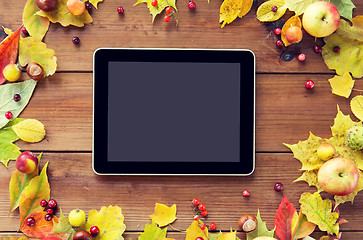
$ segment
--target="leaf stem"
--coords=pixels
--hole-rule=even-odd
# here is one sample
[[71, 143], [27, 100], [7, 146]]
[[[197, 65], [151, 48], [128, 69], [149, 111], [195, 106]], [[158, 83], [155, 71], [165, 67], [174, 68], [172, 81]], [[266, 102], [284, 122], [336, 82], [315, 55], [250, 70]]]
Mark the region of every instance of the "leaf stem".
[[352, 90], [356, 91], [363, 92], [363, 90], [353, 88]]
[[172, 228], [174, 230], [180, 232], [186, 233], [185, 229], [184, 231], [176, 228], [169, 224], [168, 226]]

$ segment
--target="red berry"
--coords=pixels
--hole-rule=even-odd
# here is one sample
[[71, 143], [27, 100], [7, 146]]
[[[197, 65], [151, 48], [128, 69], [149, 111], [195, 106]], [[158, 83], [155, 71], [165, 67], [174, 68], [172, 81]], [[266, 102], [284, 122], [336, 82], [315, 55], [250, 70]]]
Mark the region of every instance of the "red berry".
[[85, 7], [88, 11], [92, 10], [92, 4], [90, 2], [86, 2], [85, 5]]
[[35, 219], [32, 217], [30, 217], [26, 219], [26, 224], [29, 226], [33, 226], [35, 223]]
[[152, 0], [151, 5], [155, 7], [158, 3], [158, 1], [156, 0]]
[[193, 205], [198, 206], [200, 202], [201, 201], [197, 198], [193, 199], [192, 203], [193, 201]]
[[205, 240], [201, 237], [198, 237], [194, 240]]
[[242, 194], [244, 197], [248, 197], [250, 194], [248, 190], [244, 190], [242, 193]]
[[49, 204], [48, 203], [45, 199], [42, 199], [40, 203], [40, 206], [45, 207]]
[[75, 44], [79, 44], [80, 42], [80, 41], [79, 37], [74, 37], [72, 40], [73, 43]]
[[29, 35], [29, 34], [26, 28], [24, 26], [22, 29], [23, 34], [27, 36]]
[[92, 236], [92, 237], [96, 237], [100, 232], [99, 228], [97, 226], [93, 226], [90, 228], [90, 232]]
[[314, 52], [318, 54], [322, 52], [322, 47], [318, 45], [315, 45], [314, 48]]
[[200, 211], [205, 211], [206, 209], [206, 208], [205, 204], [201, 203], [201, 205], [200, 203], [198, 207]]
[[205, 223], [204, 225], [203, 223], [200, 227], [201, 230], [204, 230], [206, 227]]
[[312, 80], [308, 80], [305, 84], [305, 87], [310, 90], [311, 89], [315, 88], [314, 87], [314, 82]]
[[209, 226], [210, 230], [215, 230], [216, 229], [216, 225], [213, 221], [212, 224], [211, 222]]
[[49, 208], [46, 210], [48, 214], [53, 214], [54, 210], [51, 208]]
[[167, 7], [166, 9], [166, 13], [169, 14], [171, 14], [172, 10], [172, 7]]
[[199, 219], [198, 215], [195, 215], [194, 218], [195, 221], [198, 221]]
[[120, 5], [117, 9], [117, 11], [119, 14], [123, 14], [124, 12], [124, 8], [121, 6]]
[[276, 35], [280, 35], [282, 30], [280, 29], [282, 28], [276, 28], [274, 31], [274, 32]]
[[44, 218], [45, 218], [46, 221], [51, 221], [53, 216], [52, 214], [46, 214]]
[[19, 102], [21, 100], [21, 96], [18, 94], [14, 94], [13, 99], [15, 102]]
[[196, 3], [192, 1], [189, 1], [188, 6], [189, 9], [195, 9], [196, 7]]
[[277, 6], [272, 6], [271, 9], [272, 12], [277, 12], [278, 8]]
[[13, 116], [12, 112], [8, 111], [5, 113], [5, 117], [10, 120], [10, 118], [11, 120]]
[[304, 62], [306, 58], [305, 54], [302, 53], [298, 55], [298, 59], [300, 62]]
[[170, 15], [165, 15], [164, 20], [165, 22], [169, 22], [170, 18]]
[[283, 190], [283, 184], [281, 183], [275, 183], [274, 188], [275, 191], [280, 192]]
[[57, 207], [57, 203], [56, 200], [52, 199], [51, 198], [48, 202], [48, 206], [51, 208], [56, 208]]
[[208, 214], [207, 210], [205, 210], [201, 212], [201, 215], [205, 217], [205, 216], [209, 215]]
[[284, 46], [283, 41], [279, 39], [279, 40], [276, 41], [276, 45], [278, 48], [282, 48]]
[[339, 46], [335, 46], [333, 50], [333, 51], [337, 53], [340, 52], [340, 47]]

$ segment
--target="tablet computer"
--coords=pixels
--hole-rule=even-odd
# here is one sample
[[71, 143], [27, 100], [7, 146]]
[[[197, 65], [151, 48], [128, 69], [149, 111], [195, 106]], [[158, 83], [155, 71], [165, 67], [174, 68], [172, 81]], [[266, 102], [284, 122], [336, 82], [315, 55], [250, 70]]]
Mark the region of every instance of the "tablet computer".
[[94, 54], [94, 66], [93, 159], [93, 168], [96, 174], [149, 175], [249, 175], [254, 171], [255, 161], [255, 56], [250, 50], [168, 49], [97, 49]]

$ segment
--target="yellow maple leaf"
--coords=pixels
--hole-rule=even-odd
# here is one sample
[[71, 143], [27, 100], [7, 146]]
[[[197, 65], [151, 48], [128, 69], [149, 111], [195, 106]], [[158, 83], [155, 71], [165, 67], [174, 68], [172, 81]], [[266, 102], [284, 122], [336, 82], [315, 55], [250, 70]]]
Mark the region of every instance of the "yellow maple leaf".
[[65, 27], [71, 25], [78, 27], [82, 27], [86, 24], [91, 23], [93, 20], [88, 11], [86, 9], [83, 14], [77, 16], [70, 13], [69, 12], [66, 5], [67, 4], [67, 0], [58, 0], [58, 3], [55, 10], [50, 12], [38, 11], [36, 14], [43, 17], [46, 17], [53, 23], [59, 22], [58, 23]]
[[206, 228], [203, 230], [201, 230], [200, 226], [204, 223], [200, 220], [197, 221], [193, 221], [193, 222], [186, 230], [186, 236], [185, 240], [194, 240], [199, 237], [203, 237], [203, 239], [208, 239], [208, 229]]
[[361, 95], [357, 95], [359, 96], [356, 96], [351, 100], [350, 105], [352, 113], [360, 120], [363, 121], [363, 96]]
[[150, 215], [149, 217], [155, 221], [155, 223], [159, 225], [159, 227], [162, 227], [167, 225], [175, 221], [176, 219], [176, 206], [175, 204], [170, 207], [167, 206], [163, 204], [157, 203], [155, 205], [155, 210], [154, 214]]
[[103, 0], [89, 0], [90, 3], [97, 9], [98, 9], [98, 5], [97, 7], [98, 3], [103, 2]]
[[39, 142], [43, 139], [46, 133], [44, 127], [44, 125], [39, 121], [35, 119], [27, 119], [25, 120], [20, 122], [12, 126], [12, 128], [16, 134], [21, 140], [32, 143]]
[[307, 7], [311, 4], [315, 2], [319, 1], [321, 0], [303, 0], [305, 1], [299, 0], [285, 0], [285, 7], [289, 9], [291, 11], [295, 12], [295, 14], [299, 16], [299, 15], [303, 14]]
[[353, 88], [354, 84], [355, 81], [353, 80], [348, 72], [347, 72], [342, 76], [337, 76], [337, 75], [332, 78], [328, 80], [331, 86], [333, 94], [347, 98], [349, 98], [350, 95]]
[[253, 3], [253, 0], [224, 0], [220, 8], [220, 23], [222, 23], [221, 28], [222, 28], [227, 24], [229, 24], [234, 21], [237, 17], [241, 18], [249, 12], [252, 7]]
[[236, 240], [236, 231], [232, 231], [228, 233], [225, 233], [218, 238], [218, 240]]
[[19, 43], [19, 62], [21, 66], [25, 67], [28, 63], [35, 62], [42, 66], [44, 71], [44, 77], [54, 74], [56, 70], [57, 66], [57, 59], [55, 55], [55, 50], [48, 48], [46, 44], [32, 37], [28, 37], [24, 38], [21, 37]]
[[302, 25], [301, 21], [299, 17], [300, 16], [295, 15], [288, 19], [283, 26], [282, 30], [281, 31], [281, 39], [283, 42], [285, 46], [287, 46], [291, 45], [291, 43], [287, 41], [286, 37], [286, 33], [288, 29], [295, 26], [300, 28], [301, 30]]
[[[285, 13], [287, 9], [284, 5], [285, 5], [285, 0], [270, 0], [261, 4], [257, 10], [256, 15], [257, 15], [257, 19], [262, 22], [270, 22], [275, 21], [281, 18]], [[272, 11], [272, 7], [275, 6], [277, 7], [277, 11], [275, 12]]]
[[156, 16], [161, 13], [164, 9], [170, 6], [176, 11], [177, 11], [176, 4], [176, 0], [168, 0], [164, 1], [162, 0], [155, 6], [151, 6], [152, 0], [139, 0], [133, 5], [135, 6], [141, 3], [146, 3], [151, 15], [152, 15], [152, 22], [154, 22]]

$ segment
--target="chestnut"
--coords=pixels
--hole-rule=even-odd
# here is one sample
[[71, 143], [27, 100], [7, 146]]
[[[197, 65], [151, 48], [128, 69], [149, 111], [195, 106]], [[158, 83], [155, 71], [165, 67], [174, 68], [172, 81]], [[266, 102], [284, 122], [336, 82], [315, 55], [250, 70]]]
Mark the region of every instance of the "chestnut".
[[36, 4], [38, 7], [40, 9], [45, 12], [50, 12], [55, 10], [56, 6], [57, 6], [58, 0], [36, 0]]
[[244, 215], [239, 219], [238, 224], [241, 229], [246, 232], [250, 232], [256, 229], [257, 225], [258, 225], [258, 221], [257, 221], [256, 217], [255, 217], [251, 215]]
[[82, 230], [79, 230], [81, 231], [76, 231], [78, 232], [74, 233], [73, 238], [73, 240], [92, 240], [92, 237], [90, 233], [86, 231]]
[[30, 63], [29, 63], [26, 70], [29, 77], [36, 81], [38, 81], [43, 78], [44, 72], [43, 67], [38, 64], [34, 62]]

